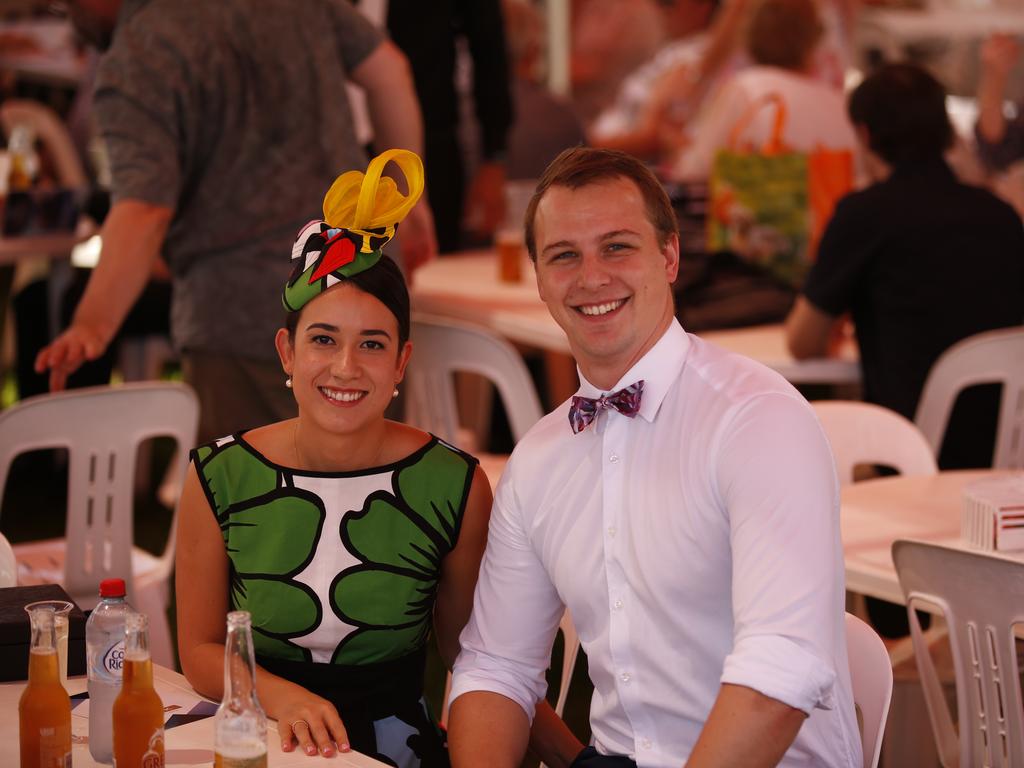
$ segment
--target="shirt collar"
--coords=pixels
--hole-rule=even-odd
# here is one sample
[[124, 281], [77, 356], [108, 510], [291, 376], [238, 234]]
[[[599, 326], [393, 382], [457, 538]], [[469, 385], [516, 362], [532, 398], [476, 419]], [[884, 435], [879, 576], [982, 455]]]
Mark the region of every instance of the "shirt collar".
[[594, 398], [609, 392], [615, 392], [640, 380], [644, 381], [639, 416], [653, 423], [662, 402], [684, 366], [691, 343], [689, 337], [677, 320], [673, 318], [670, 325], [651, 349], [625, 373], [610, 390], [602, 390], [588, 381], [577, 365], [578, 374], [581, 384], [576, 394], [583, 397]]

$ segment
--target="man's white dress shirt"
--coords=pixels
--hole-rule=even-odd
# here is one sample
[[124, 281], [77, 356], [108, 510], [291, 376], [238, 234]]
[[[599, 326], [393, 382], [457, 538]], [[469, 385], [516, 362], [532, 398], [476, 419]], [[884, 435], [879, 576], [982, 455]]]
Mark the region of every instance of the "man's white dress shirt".
[[[567, 402], [539, 422], [516, 447], [498, 486], [471, 619], [461, 636], [462, 650], [455, 666], [451, 699], [471, 690], [495, 691], [517, 702], [530, 718], [545, 689], [545, 673], [563, 605], [569, 608], [586, 654], [595, 689], [591, 707], [593, 743], [601, 753], [631, 755], [642, 768], [679, 768], [690, 754], [723, 682], [746, 686], [809, 714], [781, 765], [860, 767], [861, 751], [852, 699], [845, 642], [843, 558], [838, 525], [838, 486], [828, 443], [810, 407], [786, 381], [766, 367], [687, 335], [675, 320], [659, 341], [610, 391], [645, 380], [640, 411], [635, 418], [604, 410], [581, 434], [571, 433]], [[600, 391], [584, 379], [579, 394], [596, 397]]]

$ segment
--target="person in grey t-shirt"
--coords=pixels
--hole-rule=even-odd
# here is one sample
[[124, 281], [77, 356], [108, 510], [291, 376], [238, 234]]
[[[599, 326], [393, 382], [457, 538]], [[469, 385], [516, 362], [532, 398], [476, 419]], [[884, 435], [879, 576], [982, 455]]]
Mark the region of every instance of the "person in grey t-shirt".
[[[100, 62], [95, 91], [95, 114], [110, 157], [114, 205], [104, 225], [102, 256], [68, 329], [38, 355], [36, 370], [50, 369], [50, 389], [61, 389], [69, 372], [103, 352], [139, 294], [160, 254], [173, 276], [172, 337], [182, 356], [185, 379], [197, 389], [201, 403], [200, 441], [294, 415], [294, 401], [287, 392], [271, 341], [283, 318], [278, 289], [287, 276], [287, 254], [300, 226], [321, 215], [320, 201], [336, 175], [346, 170], [365, 167], [367, 160], [356, 139], [344, 86], [346, 78], [365, 89], [379, 149], [400, 148], [422, 151], [422, 122], [405, 57], [344, 0], [71, 0], [71, 15], [78, 31], [106, 51]], [[402, 225], [402, 251], [407, 271], [437, 252], [429, 207], [422, 201]]]

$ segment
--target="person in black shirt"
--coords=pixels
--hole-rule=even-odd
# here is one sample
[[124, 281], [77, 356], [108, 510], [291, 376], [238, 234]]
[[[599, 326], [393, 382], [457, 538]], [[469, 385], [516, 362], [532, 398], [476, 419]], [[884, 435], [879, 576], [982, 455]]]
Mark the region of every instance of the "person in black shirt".
[[[960, 183], [942, 158], [954, 135], [946, 112], [944, 88], [926, 71], [908, 64], [886, 65], [864, 81], [852, 94], [848, 105], [851, 119], [874, 164], [874, 184], [841, 200], [823, 236], [817, 260], [787, 321], [788, 346], [796, 358], [827, 355], [831, 330], [836, 319], [849, 311], [855, 324], [863, 372], [864, 398], [913, 419], [926, 376], [939, 355], [954, 343], [975, 333], [1024, 323], [1024, 226], [1014, 209], [985, 190]], [[991, 466], [998, 399], [989, 387], [963, 393], [949, 425], [938, 461], [941, 468]]]
[[[501, 222], [504, 210], [505, 155], [513, 111], [503, 19], [499, 0], [389, 0], [386, 28], [391, 38], [409, 60], [424, 122], [424, 163], [428, 180], [427, 193], [433, 213], [439, 249], [443, 253], [459, 250], [464, 217], [474, 220], [470, 226], [480, 235], [490, 235]], [[480, 130], [480, 159], [467, 192], [463, 176], [465, 165], [459, 141], [460, 114], [456, 81], [457, 39], [464, 38], [472, 63], [473, 103]]]

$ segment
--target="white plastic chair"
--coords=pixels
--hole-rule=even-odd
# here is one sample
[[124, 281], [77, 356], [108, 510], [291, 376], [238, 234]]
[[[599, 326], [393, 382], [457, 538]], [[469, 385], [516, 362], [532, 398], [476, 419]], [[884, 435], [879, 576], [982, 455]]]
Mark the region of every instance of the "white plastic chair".
[[[414, 315], [411, 336], [415, 348], [406, 376], [406, 421], [428, 431], [453, 444], [459, 444], [459, 416], [454, 374], [460, 372], [477, 374], [491, 382], [499, 393], [510, 423], [513, 439], [517, 441], [542, 417], [543, 411], [533, 382], [519, 352], [508, 342], [479, 327], [424, 315]], [[493, 487], [504, 464], [504, 457], [480, 457]]]
[[[1013, 625], [1024, 622], [1024, 562], [984, 552], [956, 549], [922, 542], [896, 541], [893, 546], [892, 555], [906, 600], [915, 655], [940, 760], [945, 768], [983, 766], [995, 768], [1015, 768], [1024, 765], [1024, 725], [1020, 681]], [[947, 624], [955, 674], [958, 723], [955, 727], [914, 608], [921, 601], [940, 608]]]
[[130, 603], [150, 619], [152, 657], [157, 663], [173, 667], [173, 649], [167, 617], [169, 578], [173, 568], [177, 513], [172, 519], [165, 551], [157, 557], [133, 545], [133, 485], [139, 443], [155, 437], [171, 436], [178, 444], [173, 462], [179, 485], [184, 476], [188, 450], [194, 445], [200, 404], [192, 390], [183, 384], [165, 382], [128, 384], [118, 387], [95, 387], [29, 398], [0, 413], [0, 498], [14, 457], [29, 451], [50, 448], [68, 449], [68, 497], [65, 538], [20, 544], [14, 548], [19, 562], [19, 583], [60, 583], [81, 609], [91, 609], [98, 601], [99, 581], [109, 577], [124, 577]]
[[9, 587], [17, 585], [17, 567], [16, 558], [12, 546], [4, 535], [0, 532], [0, 587]]
[[831, 446], [841, 485], [853, 483], [855, 466], [866, 464], [879, 464], [893, 467], [903, 474], [915, 475], [936, 474], [937, 467], [934, 455], [927, 441], [914, 424], [896, 412], [874, 404], [851, 401], [814, 401], [812, 405], [822, 425]]
[[863, 768], [875, 768], [878, 764], [884, 731], [893, 689], [893, 670], [885, 644], [869, 625], [848, 612], [845, 617], [847, 647], [854, 701], [862, 715]]
[[924, 386], [914, 420], [937, 455], [958, 393], [969, 386], [1000, 382], [1003, 386], [993, 464], [994, 468], [1024, 468], [1024, 326], [978, 333], [953, 345], [942, 354], [932, 367]]

